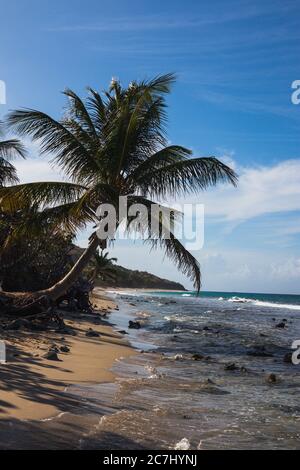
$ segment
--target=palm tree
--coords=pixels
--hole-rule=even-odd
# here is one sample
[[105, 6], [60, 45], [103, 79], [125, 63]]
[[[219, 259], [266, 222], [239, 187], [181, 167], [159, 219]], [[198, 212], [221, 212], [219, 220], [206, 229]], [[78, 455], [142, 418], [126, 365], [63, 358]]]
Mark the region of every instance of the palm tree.
[[102, 250], [100, 253], [98, 249], [94, 255], [94, 259], [95, 263], [91, 279], [92, 283], [98, 278], [104, 281], [107, 279], [110, 280], [114, 280], [116, 276], [116, 268], [114, 264], [117, 262], [117, 258], [108, 258], [109, 253]]
[[[175, 198], [179, 196], [198, 192], [221, 181], [236, 184], [237, 178], [233, 170], [214, 157], [193, 158], [190, 150], [178, 145], [168, 145], [166, 134], [166, 108], [165, 95], [169, 93], [175, 78], [173, 74], [166, 74], [148, 81], [132, 82], [126, 89], [116, 80], [112, 80], [109, 90], [102, 95], [93, 89], [88, 89], [88, 97], [83, 101], [70, 88], [64, 92], [68, 99], [67, 111], [60, 121], [42, 112], [30, 109], [15, 110], [8, 117], [8, 125], [20, 135], [30, 137], [40, 145], [41, 153], [53, 155], [53, 161], [64, 171], [70, 182], [48, 182], [19, 185], [0, 190], [0, 198], [12, 211], [30, 203], [39, 206], [40, 210], [29, 224], [21, 224], [15, 231], [15, 236], [35, 230], [46, 221], [58, 225], [73, 233], [98, 219], [95, 212], [100, 203], [110, 203], [117, 209], [120, 196], [127, 196], [129, 207], [137, 202], [143, 204], [150, 211], [155, 199]], [[200, 289], [201, 277], [199, 264], [171, 231], [169, 239], [164, 239], [160, 228], [156, 238], [146, 242], [163, 248], [167, 256], [174, 260], [179, 268], [193, 281], [196, 289]], [[99, 247], [106, 248], [108, 240], [100, 241], [93, 229], [88, 247], [66, 276], [49, 289], [34, 294], [34, 296], [45, 296], [54, 300], [63, 295], [74, 282]], [[118, 225], [123, 221], [118, 219]]]

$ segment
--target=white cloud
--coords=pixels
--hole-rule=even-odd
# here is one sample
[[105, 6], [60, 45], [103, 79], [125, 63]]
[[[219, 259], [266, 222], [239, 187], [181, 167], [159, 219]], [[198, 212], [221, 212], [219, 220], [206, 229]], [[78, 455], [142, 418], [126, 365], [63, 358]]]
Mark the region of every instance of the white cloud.
[[239, 174], [239, 182], [237, 188], [226, 185], [220, 186], [198, 197], [199, 202], [204, 202], [206, 215], [211, 216], [221, 221], [234, 222], [240, 222], [254, 218], [265, 214], [284, 213], [300, 210], [300, 159], [281, 162], [273, 166], [264, 166], [253, 168], [242, 168], [238, 170]]
[[25, 183], [43, 181], [60, 181], [64, 180], [62, 174], [58, 171], [52, 168], [48, 162], [41, 159], [38, 160], [34, 158], [28, 158], [25, 160], [19, 160], [14, 162], [14, 166], [16, 167], [19, 178], [21, 183]]

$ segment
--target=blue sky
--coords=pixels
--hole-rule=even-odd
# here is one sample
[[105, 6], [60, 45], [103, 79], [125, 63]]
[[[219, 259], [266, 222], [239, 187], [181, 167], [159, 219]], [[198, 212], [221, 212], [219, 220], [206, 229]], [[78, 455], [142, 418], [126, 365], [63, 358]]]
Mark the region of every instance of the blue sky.
[[[0, 33], [0, 79], [7, 83], [7, 105], [0, 105], [0, 119], [10, 109], [23, 106], [37, 108], [59, 117], [65, 100], [60, 92], [67, 86], [83, 95], [87, 84], [103, 90], [114, 75], [125, 84], [129, 81], [171, 71], [178, 73], [178, 81], [169, 100], [169, 141], [192, 148], [196, 156], [215, 155], [234, 165], [240, 175], [239, 189], [220, 187], [192, 201], [206, 203], [205, 247], [195, 254], [202, 264], [204, 288], [212, 290], [229, 290], [300, 293], [300, 168], [299, 149], [300, 107], [291, 103], [291, 83], [300, 77], [300, 1], [175, 1], [153, 2], [118, 0], [114, 2], [66, 0], [48, 2], [34, 1], [0, 0], [2, 22]], [[114, 247], [120, 263], [130, 267], [150, 270], [163, 276], [183, 281], [188, 288], [189, 284], [167, 261], [162, 265], [160, 256], [149, 255], [138, 243], [129, 249], [124, 242]], [[46, 160], [39, 158], [36, 146], [31, 146], [31, 159], [17, 164], [22, 181], [61, 177], [56, 170], [51, 169]], [[80, 241], [84, 244], [85, 234], [80, 234]]]

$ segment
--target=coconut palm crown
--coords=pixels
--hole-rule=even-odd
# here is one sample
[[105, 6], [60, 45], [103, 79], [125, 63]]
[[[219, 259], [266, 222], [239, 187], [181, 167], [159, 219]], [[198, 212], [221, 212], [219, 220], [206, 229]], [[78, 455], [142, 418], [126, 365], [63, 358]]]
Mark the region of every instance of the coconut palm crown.
[[[70, 182], [46, 182], [12, 186], [0, 191], [1, 204], [7, 204], [12, 211], [28, 204], [36, 205], [41, 209], [29, 226], [32, 230], [45, 221], [57, 223], [66, 230], [73, 232], [83, 228], [90, 222], [96, 222], [96, 209], [102, 202], [117, 205], [120, 196], [128, 196], [128, 204], [141, 203], [150, 209], [155, 200], [170, 199], [201, 191], [220, 182], [236, 184], [237, 178], [233, 170], [214, 157], [193, 158], [190, 150], [178, 145], [168, 145], [166, 130], [167, 117], [165, 96], [169, 93], [175, 78], [173, 74], [166, 74], [147, 81], [133, 82], [124, 89], [118, 80], [113, 79], [108, 90], [102, 94], [88, 87], [88, 96], [84, 101], [70, 89], [64, 90], [68, 100], [66, 111], [61, 120], [56, 120], [42, 112], [30, 109], [23, 109], [12, 112], [8, 117], [8, 125], [20, 135], [30, 137], [39, 143], [42, 154], [52, 155], [53, 163], [61, 168]], [[160, 245], [165, 252], [194, 283], [196, 289], [200, 290], [201, 280], [199, 263], [172, 233], [169, 239], [164, 239], [159, 231], [156, 240], [146, 240], [153, 245]], [[90, 245], [68, 279], [69, 283], [97, 249], [99, 242], [93, 231], [90, 240]], [[66, 278], [61, 282], [60, 291], [69, 285]], [[19, 226], [18, 231], [28, 230], [27, 226]]]

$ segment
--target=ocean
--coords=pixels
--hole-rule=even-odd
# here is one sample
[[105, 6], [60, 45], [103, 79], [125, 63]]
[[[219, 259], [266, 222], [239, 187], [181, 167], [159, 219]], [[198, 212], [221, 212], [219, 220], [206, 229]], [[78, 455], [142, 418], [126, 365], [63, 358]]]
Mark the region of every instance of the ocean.
[[[81, 400], [81, 405], [74, 412], [45, 423], [43, 428], [47, 434], [60, 436], [63, 428], [66, 439], [74, 433], [74, 448], [100, 450], [133, 449], [165, 450], [172, 449], [190, 450], [227, 449], [300, 449], [300, 365], [290, 362], [293, 341], [300, 340], [300, 296], [212, 292], [203, 292], [200, 297], [191, 292], [140, 292], [121, 290], [110, 292], [121, 309], [111, 314], [110, 320], [118, 331], [125, 330], [129, 333], [127, 337], [138, 353], [126, 359], [120, 358], [113, 367], [118, 379], [113, 383], [70, 386], [66, 392]], [[142, 328], [138, 330], [127, 329], [129, 320], [140, 322]], [[65, 445], [59, 436], [59, 446]]]
[[[120, 312], [112, 314], [111, 321], [116, 324], [118, 329], [127, 329], [129, 320], [139, 321], [143, 327], [139, 330], [129, 330], [129, 340], [142, 353], [117, 362], [113, 369], [119, 377], [116, 383], [89, 387], [87, 396], [99, 402], [106, 410], [92, 430], [80, 441], [80, 448], [91, 449], [300, 449], [300, 366], [289, 361], [293, 341], [300, 340], [300, 296], [212, 292], [203, 292], [200, 297], [192, 292], [162, 292], [144, 293], [123, 290], [118, 292], [110, 292], [120, 305]], [[284, 322], [285, 328], [277, 327]]]

